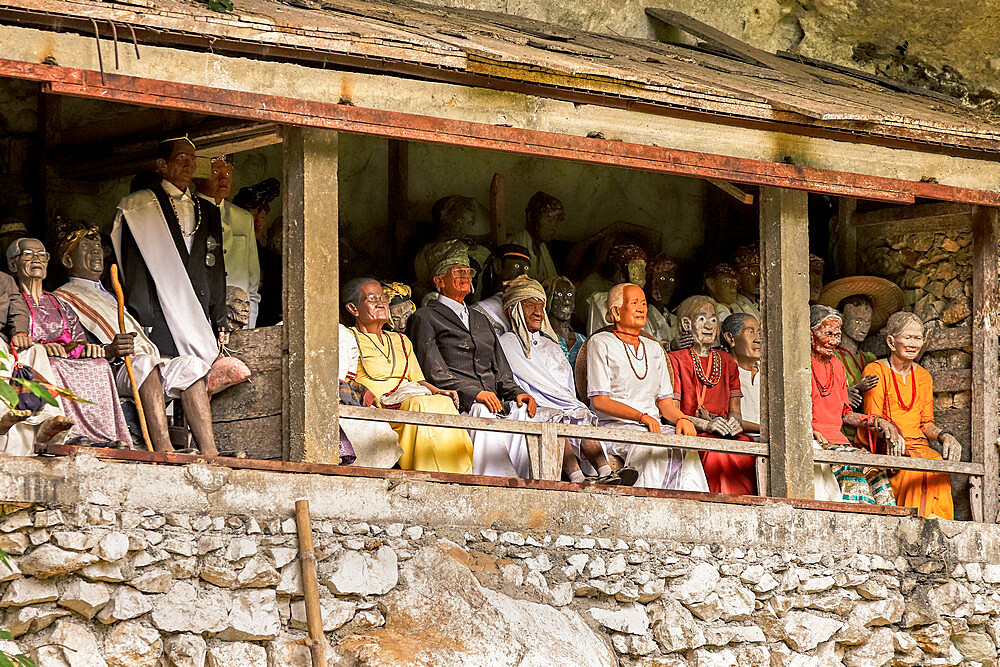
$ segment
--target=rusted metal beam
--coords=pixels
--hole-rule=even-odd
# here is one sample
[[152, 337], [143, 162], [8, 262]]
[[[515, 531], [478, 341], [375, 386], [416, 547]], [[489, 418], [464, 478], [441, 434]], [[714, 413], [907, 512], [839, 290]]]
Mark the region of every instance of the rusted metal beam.
[[48, 92], [292, 125], [316, 127], [403, 140], [460, 146], [621, 167], [700, 178], [713, 178], [730, 182], [813, 191], [832, 195], [910, 204], [916, 196], [1000, 206], [1000, 193], [952, 187], [756, 160], [518, 128], [491, 125], [355, 107], [351, 105], [312, 101], [110, 74], [103, 86], [97, 72], [0, 59], [0, 75], [44, 81]]
[[36, 454], [55, 456], [70, 456], [84, 454], [111, 461], [153, 463], [172, 465], [206, 464], [229, 468], [277, 472], [328, 475], [363, 478], [386, 479], [398, 481], [408, 480], [467, 485], [573, 492], [594, 492], [641, 497], [695, 500], [701, 502], [756, 506], [771, 502], [785, 503], [796, 508], [862, 514], [896, 516], [916, 516], [914, 508], [877, 506], [852, 503], [716, 494], [711, 493], [586, 484], [547, 480], [540, 480], [398, 470], [322, 464], [202, 456], [193, 454], [179, 454], [52, 444], [44, 445], [36, 444]]

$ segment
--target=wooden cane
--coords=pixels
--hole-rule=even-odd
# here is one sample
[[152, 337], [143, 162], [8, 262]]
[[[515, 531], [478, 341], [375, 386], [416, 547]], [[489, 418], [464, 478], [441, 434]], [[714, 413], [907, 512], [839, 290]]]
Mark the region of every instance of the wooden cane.
[[[135, 377], [131, 359], [131, 355], [125, 355], [124, 361], [132, 389], [143, 439], [149, 452], [154, 451], [148, 431], [138, 385]], [[123, 334], [127, 333], [125, 325], [124, 294], [118, 276], [118, 268], [116, 264], [112, 264], [110, 273], [112, 285], [115, 292], [117, 302], [119, 330]]]

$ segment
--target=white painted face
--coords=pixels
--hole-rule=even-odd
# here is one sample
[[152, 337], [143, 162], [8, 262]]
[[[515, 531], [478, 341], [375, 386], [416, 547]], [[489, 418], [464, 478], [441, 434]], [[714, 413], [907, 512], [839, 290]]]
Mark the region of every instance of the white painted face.
[[914, 361], [917, 357], [924, 344], [924, 331], [922, 326], [914, 322], [904, 327], [902, 331], [893, 336], [887, 336], [887, 343], [892, 356], [903, 360]]

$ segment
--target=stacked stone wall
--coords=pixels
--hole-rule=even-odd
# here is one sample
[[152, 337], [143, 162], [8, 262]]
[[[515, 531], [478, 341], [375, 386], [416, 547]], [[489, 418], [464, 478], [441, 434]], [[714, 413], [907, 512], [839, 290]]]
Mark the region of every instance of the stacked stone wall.
[[5, 476], [7, 501], [19, 496], [35, 502], [5, 505], [0, 522], [0, 546], [12, 555], [13, 571], [0, 567], [2, 623], [16, 638], [0, 647], [27, 651], [41, 667], [176, 667], [307, 666], [306, 623], [291, 502], [304, 489], [312, 499], [323, 620], [333, 665], [625, 665], [631, 667], [845, 665], [996, 665], [1000, 626], [1000, 530], [993, 526], [802, 510], [776, 502], [757, 507], [626, 496], [448, 485], [409, 479], [377, 480], [243, 472], [197, 466], [182, 468], [100, 464], [82, 456], [77, 463], [25, 461]]

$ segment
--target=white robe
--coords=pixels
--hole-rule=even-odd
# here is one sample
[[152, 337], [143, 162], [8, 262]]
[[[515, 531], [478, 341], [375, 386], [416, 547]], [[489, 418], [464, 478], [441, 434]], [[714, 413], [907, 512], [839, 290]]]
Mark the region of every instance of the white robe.
[[[473, 444], [473, 459], [472, 474], [490, 476], [529, 478], [529, 460], [526, 437], [522, 434], [470, 430], [469, 434]], [[527, 412], [527, 404], [517, 406], [516, 402], [512, 402], [510, 412], [505, 416], [492, 413], [483, 403], [473, 403], [468, 414], [474, 417], [506, 419], [520, 421], [530, 421]]]
[[498, 338], [505, 333], [510, 331], [510, 325], [506, 315], [503, 311], [502, 302], [502, 293], [498, 293], [471, 306], [471, 308], [480, 312], [485, 315]]
[[[642, 350], [636, 359], [625, 345], [612, 331], [596, 333], [587, 342], [587, 393], [593, 407], [593, 397], [604, 395], [659, 419], [658, 401], [674, 398], [668, 361], [661, 345], [643, 337], [639, 338]], [[640, 474], [635, 486], [680, 490], [709, 491], [707, 480], [697, 451], [618, 443], [607, 445], [608, 451], [624, 458], [626, 464], [636, 467]], [[623, 420], [594, 409], [604, 426], [645, 431], [647, 427], [636, 421]], [[673, 426], [662, 426], [662, 433], [675, 433]]]
[[[16, 424], [4, 436], [0, 436], [0, 453], [18, 456], [29, 456], [34, 455], [35, 434], [39, 425], [52, 417], [64, 415], [63, 408], [45, 403], [42, 408], [27, 419]], [[18, 353], [20, 362], [36, 371], [41, 377], [50, 382], [55, 382], [55, 375], [49, 363], [47, 354], [41, 344], [36, 344], [31, 347]], [[50, 442], [59, 444], [67, 438], [70, 430], [66, 430], [54, 437]], [[5, 403], [0, 402], [0, 416], [10, 411]], [[7, 343], [0, 339], [0, 350], [9, 351]]]
[[[137, 384], [141, 386], [153, 371], [159, 367], [164, 394], [172, 398], [179, 398], [182, 392], [209, 373], [211, 366], [200, 358], [192, 355], [182, 355], [169, 359], [162, 358], [156, 345], [150, 340], [137, 320], [126, 311], [125, 316], [126, 332], [135, 334], [132, 364]], [[71, 276], [70, 281], [54, 292], [72, 305], [84, 328], [104, 344], [108, 344], [119, 330], [117, 326], [117, 301], [100, 283]], [[116, 385], [120, 395], [132, 396], [132, 388], [124, 363], [116, 372]]]

